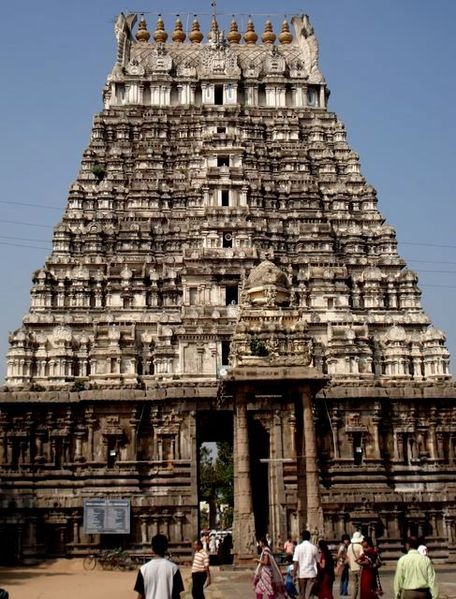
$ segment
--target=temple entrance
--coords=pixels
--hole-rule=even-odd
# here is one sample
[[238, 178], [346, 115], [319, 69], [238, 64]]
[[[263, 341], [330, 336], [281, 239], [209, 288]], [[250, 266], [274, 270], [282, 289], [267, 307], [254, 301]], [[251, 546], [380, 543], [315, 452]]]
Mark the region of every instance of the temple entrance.
[[220, 412], [199, 412], [197, 419], [198, 475], [198, 502], [199, 506], [198, 521], [198, 529], [206, 549], [210, 555], [211, 563], [232, 563], [232, 534], [234, 497], [233, 492], [233, 416], [231, 412], [222, 411]]
[[251, 476], [252, 499], [255, 527], [256, 538], [258, 539], [270, 532], [269, 495], [269, 457], [270, 453], [269, 444], [269, 435], [262, 423], [258, 420], [252, 417], [249, 423], [250, 468]]
[[0, 530], [0, 536], [1, 540], [0, 547], [0, 565], [5, 566], [13, 566], [20, 562], [21, 556], [20, 539], [20, 535], [18, 535], [18, 524], [4, 524]]

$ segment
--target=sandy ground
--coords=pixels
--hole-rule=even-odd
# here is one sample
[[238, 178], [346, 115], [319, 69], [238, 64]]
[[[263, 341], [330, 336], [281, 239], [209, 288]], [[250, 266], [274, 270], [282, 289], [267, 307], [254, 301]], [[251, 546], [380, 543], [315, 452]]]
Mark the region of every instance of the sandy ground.
[[[10, 594], [10, 599], [136, 599], [136, 593], [132, 590], [136, 579], [136, 572], [103, 571], [98, 569], [88, 572], [83, 569], [81, 560], [76, 559], [68, 560], [62, 559], [48, 562], [32, 567], [0, 568], [0, 588], [5, 588]], [[252, 573], [247, 571], [212, 569], [213, 583], [206, 591], [206, 599], [253, 599], [254, 595], [251, 586]], [[456, 599], [456, 570], [446, 567], [438, 572], [441, 599]], [[384, 599], [393, 599], [392, 587], [393, 571], [382, 569], [381, 577], [384, 589]], [[181, 595], [181, 599], [190, 599], [190, 572], [188, 568], [182, 568], [185, 588], [189, 589]], [[333, 590], [337, 591], [337, 580]], [[335, 599], [339, 598], [336, 591]]]

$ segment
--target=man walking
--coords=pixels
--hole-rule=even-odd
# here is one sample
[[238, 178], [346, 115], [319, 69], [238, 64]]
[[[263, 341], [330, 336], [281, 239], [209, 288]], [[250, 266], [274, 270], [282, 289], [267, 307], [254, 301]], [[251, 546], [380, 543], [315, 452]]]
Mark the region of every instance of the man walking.
[[312, 594], [312, 589], [317, 576], [318, 548], [310, 542], [311, 535], [309, 531], [304, 531], [302, 534], [303, 541], [296, 546], [293, 557], [294, 567], [294, 577], [298, 576], [299, 586], [299, 595], [300, 599], [309, 599]]
[[168, 540], [166, 536], [161, 534], [156, 534], [151, 541], [152, 550], [154, 555], [152, 559], [141, 567], [138, 573], [134, 589], [138, 594], [138, 599], [180, 599], [180, 594], [184, 589], [181, 575], [178, 566], [164, 557], [168, 548]]
[[358, 562], [358, 560], [363, 553], [363, 548], [362, 543], [364, 536], [357, 530], [353, 535], [347, 550], [347, 557], [349, 568], [349, 576], [351, 584], [351, 599], [358, 599], [359, 593], [359, 587], [361, 566]]
[[435, 579], [435, 572], [431, 561], [427, 555], [422, 555], [417, 551], [419, 544], [416, 537], [409, 537], [406, 544], [407, 554], [403, 555], [398, 561], [394, 581], [394, 591], [396, 599], [436, 599], [438, 596], [438, 591]]
[[209, 554], [204, 550], [203, 545], [200, 539], [197, 539], [194, 543], [195, 552], [192, 565], [192, 595], [193, 599], [205, 599], [204, 591], [203, 590], [205, 582], [207, 581], [206, 586], [211, 585], [211, 577], [209, 565]]

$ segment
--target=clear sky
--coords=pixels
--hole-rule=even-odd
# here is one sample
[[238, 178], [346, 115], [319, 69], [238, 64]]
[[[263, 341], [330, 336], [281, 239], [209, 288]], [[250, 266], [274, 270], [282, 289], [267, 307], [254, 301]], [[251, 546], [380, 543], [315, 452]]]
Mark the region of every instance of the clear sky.
[[[456, 357], [456, 326], [454, 314], [456, 296], [455, 177], [456, 37], [456, 0], [303, 0], [299, 2], [284, 0], [274, 21], [305, 11], [310, 16], [320, 42], [320, 64], [331, 91], [329, 106], [347, 126], [351, 147], [360, 154], [362, 170], [368, 182], [378, 190], [380, 211], [397, 231], [400, 253], [419, 277], [424, 307], [436, 326], [447, 334], [449, 351]], [[145, 12], [152, 31], [157, 12], [163, 12], [169, 32], [177, 12], [186, 23], [187, 13], [210, 13], [210, 0], [156, 2], [136, 0], [130, 5], [123, 0], [18, 0], [2, 3], [0, 130], [0, 191], [0, 337], [1, 377], [3, 373], [8, 332], [17, 328], [28, 307], [32, 272], [42, 266], [49, 253], [52, 229], [60, 220], [66, 203], [68, 188], [77, 175], [82, 153], [88, 143], [93, 115], [101, 109], [101, 90], [115, 59], [114, 18], [119, 11]], [[267, 14], [277, 13], [278, 3], [271, 0], [236, 2], [218, 1], [221, 24], [225, 26], [233, 12], [245, 23], [245, 12], [266, 15], [253, 18], [260, 34]]]

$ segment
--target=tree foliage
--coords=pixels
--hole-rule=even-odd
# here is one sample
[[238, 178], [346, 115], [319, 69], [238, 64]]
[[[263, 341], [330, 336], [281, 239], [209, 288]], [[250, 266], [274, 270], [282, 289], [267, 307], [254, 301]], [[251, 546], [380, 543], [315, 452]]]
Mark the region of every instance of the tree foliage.
[[215, 518], [214, 510], [217, 510], [221, 504], [228, 505], [231, 509], [234, 505], [233, 482], [233, 453], [231, 445], [226, 442], [219, 442], [216, 444], [217, 450], [215, 458], [208, 447], [202, 445], [200, 449], [200, 499], [208, 502], [210, 511], [210, 526], [213, 526]]

